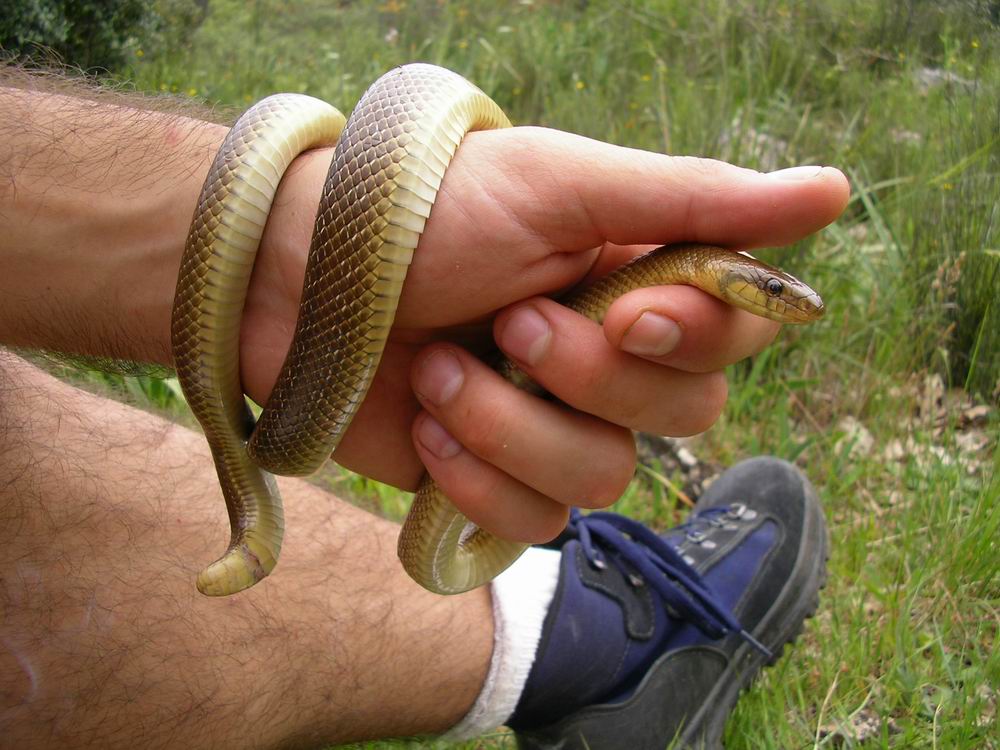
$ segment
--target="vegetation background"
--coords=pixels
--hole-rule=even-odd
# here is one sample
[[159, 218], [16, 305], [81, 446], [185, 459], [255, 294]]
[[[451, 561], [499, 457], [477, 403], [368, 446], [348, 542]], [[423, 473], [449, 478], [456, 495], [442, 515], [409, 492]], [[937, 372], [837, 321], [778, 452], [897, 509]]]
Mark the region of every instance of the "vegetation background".
[[[469, 0], [388, 0], [381, 4], [339, 0], [159, 0], [155, 3], [30, 0], [0, 17], [0, 45], [19, 56], [57, 55], [117, 84], [155, 95], [193, 97], [219, 106], [222, 118], [277, 90], [307, 92], [349, 111], [367, 85], [391, 66], [420, 59], [463, 73], [496, 99], [516, 123], [548, 125], [636, 148], [715, 157], [766, 171], [806, 163], [838, 165], [850, 176], [854, 193], [843, 218], [816, 236], [767, 256], [821, 290], [830, 310], [824, 322], [787, 332], [768, 351], [731, 369], [731, 401], [718, 425], [686, 446], [710, 470], [762, 452], [796, 461], [816, 483], [829, 513], [833, 550], [822, 608], [790, 656], [766, 672], [740, 703], [726, 734], [728, 748], [882, 747], [905, 748], [996, 748], [1000, 666], [1000, 483], [997, 479], [1000, 387], [1000, 3], [995, 0], [679, 0], [486, 3]], [[681, 467], [654, 463], [645, 466], [617, 508], [662, 529], [683, 517], [685, 493], [699, 484]], [[405, 512], [407, 495], [352, 475], [336, 472], [325, 479], [376, 511], [397, 518]], [[175, 383], [140, 378], [109, 381], [122, 394], [177, 413], [183, 408]], [[466, 746], [513, 747], [513, 738], [501, 733]]]

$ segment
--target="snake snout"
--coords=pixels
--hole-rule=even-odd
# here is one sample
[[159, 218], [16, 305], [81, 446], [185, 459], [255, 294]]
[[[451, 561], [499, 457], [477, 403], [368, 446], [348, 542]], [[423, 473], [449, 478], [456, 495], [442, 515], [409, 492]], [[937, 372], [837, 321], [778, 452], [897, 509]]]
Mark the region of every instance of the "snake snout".
[[785, 304], [782, 313], [782, 322], [796, 324], [803, 324], [812, 322], [822, 317], [825, 312], [825, 305], [820, 295], [799, 281], [802, 289], [796, 289], [794, 294], [788, 294], [784, 300]]
[[821, 317], [825, 314], [825, 305], [822, 299], [818, 293], [813, 292], [800, 300], [799, 309], [803, 312], [804, 320], [809, 321], [815, 320]]

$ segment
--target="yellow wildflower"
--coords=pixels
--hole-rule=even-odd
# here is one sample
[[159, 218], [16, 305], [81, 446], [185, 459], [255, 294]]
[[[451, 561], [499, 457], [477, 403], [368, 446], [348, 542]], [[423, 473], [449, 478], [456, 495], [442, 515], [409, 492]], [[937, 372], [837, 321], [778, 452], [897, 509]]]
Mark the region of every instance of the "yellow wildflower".
[[579, 80], [575, 82], [575, 86], [577, 90], [581, 90], [585, 88], [585, 83]]

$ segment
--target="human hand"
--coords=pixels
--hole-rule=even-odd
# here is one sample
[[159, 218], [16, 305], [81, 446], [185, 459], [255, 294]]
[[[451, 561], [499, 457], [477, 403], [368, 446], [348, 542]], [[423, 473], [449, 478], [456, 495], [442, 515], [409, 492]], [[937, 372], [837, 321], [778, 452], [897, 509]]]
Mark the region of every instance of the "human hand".
[[[747, 248], [790, 243], [824, 226], [842, 211], [849, 191], [842, 173], [827, 167], [768, 176], [713, 161], [628, 150], [549, 129], [519, 128], [469, 134], [449, 168], [408, 275], [393, 331], [369, 395], [334, 456], [341, 465], [411, 490], [426, 468], [468, 518], [502, 537], [531, 542], [548, 540], [564, 526], [569, 506], [604, 507], [618, 498], [635, 469], [631, 428], [675, 436], [703, 431], [719, 416], [727, 394], [722, 368], [765, 347], [779, 326], [730, 307], [691, 287], [660, 287], [627, 293], [608, 310], [603, 329], [543, 296], [599, 277], [657, 244], [691, 241]], [[293, 331], [313, 216], [331, 153], [324, 149], [301, 157], [283, 182], [267, 227], [245, 311], [241, 356], [243, 383], [252, 397], [266, 401]], [[516, 390], [468, 352], [486, 349], [492, 335], [507, 355], [569, 407], [540, 400]]]

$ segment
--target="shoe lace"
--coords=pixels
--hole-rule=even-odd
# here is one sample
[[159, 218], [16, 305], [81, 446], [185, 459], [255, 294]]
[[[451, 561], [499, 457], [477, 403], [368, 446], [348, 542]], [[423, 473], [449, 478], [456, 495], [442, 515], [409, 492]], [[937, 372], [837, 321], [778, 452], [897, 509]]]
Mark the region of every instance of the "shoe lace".
[[[718, 597], [695, 569], [685, 561], [675, 545], [659, 536], [637, 521], [615, 513], [597, 512], [585, 514], [574, 508], [563, 538], [577, 538], [587, 558], [595, 567], [604, 568], [608, 562], [601, 548], [615, 552], [610, 558], [626, 561], [671, 609], [714, 640], [735, 632], [756, 649], [770, 658], [774, 655], [741, 625], [733, 613]], [[714, 517], [727, 512], [727, 507], [702, 512], [687, 522], [673, 529], [671, 533], [694, 531], [707, 522], [711, 524]], [[635, 574], [625, 570], [630, 579], [636, 582]]]

